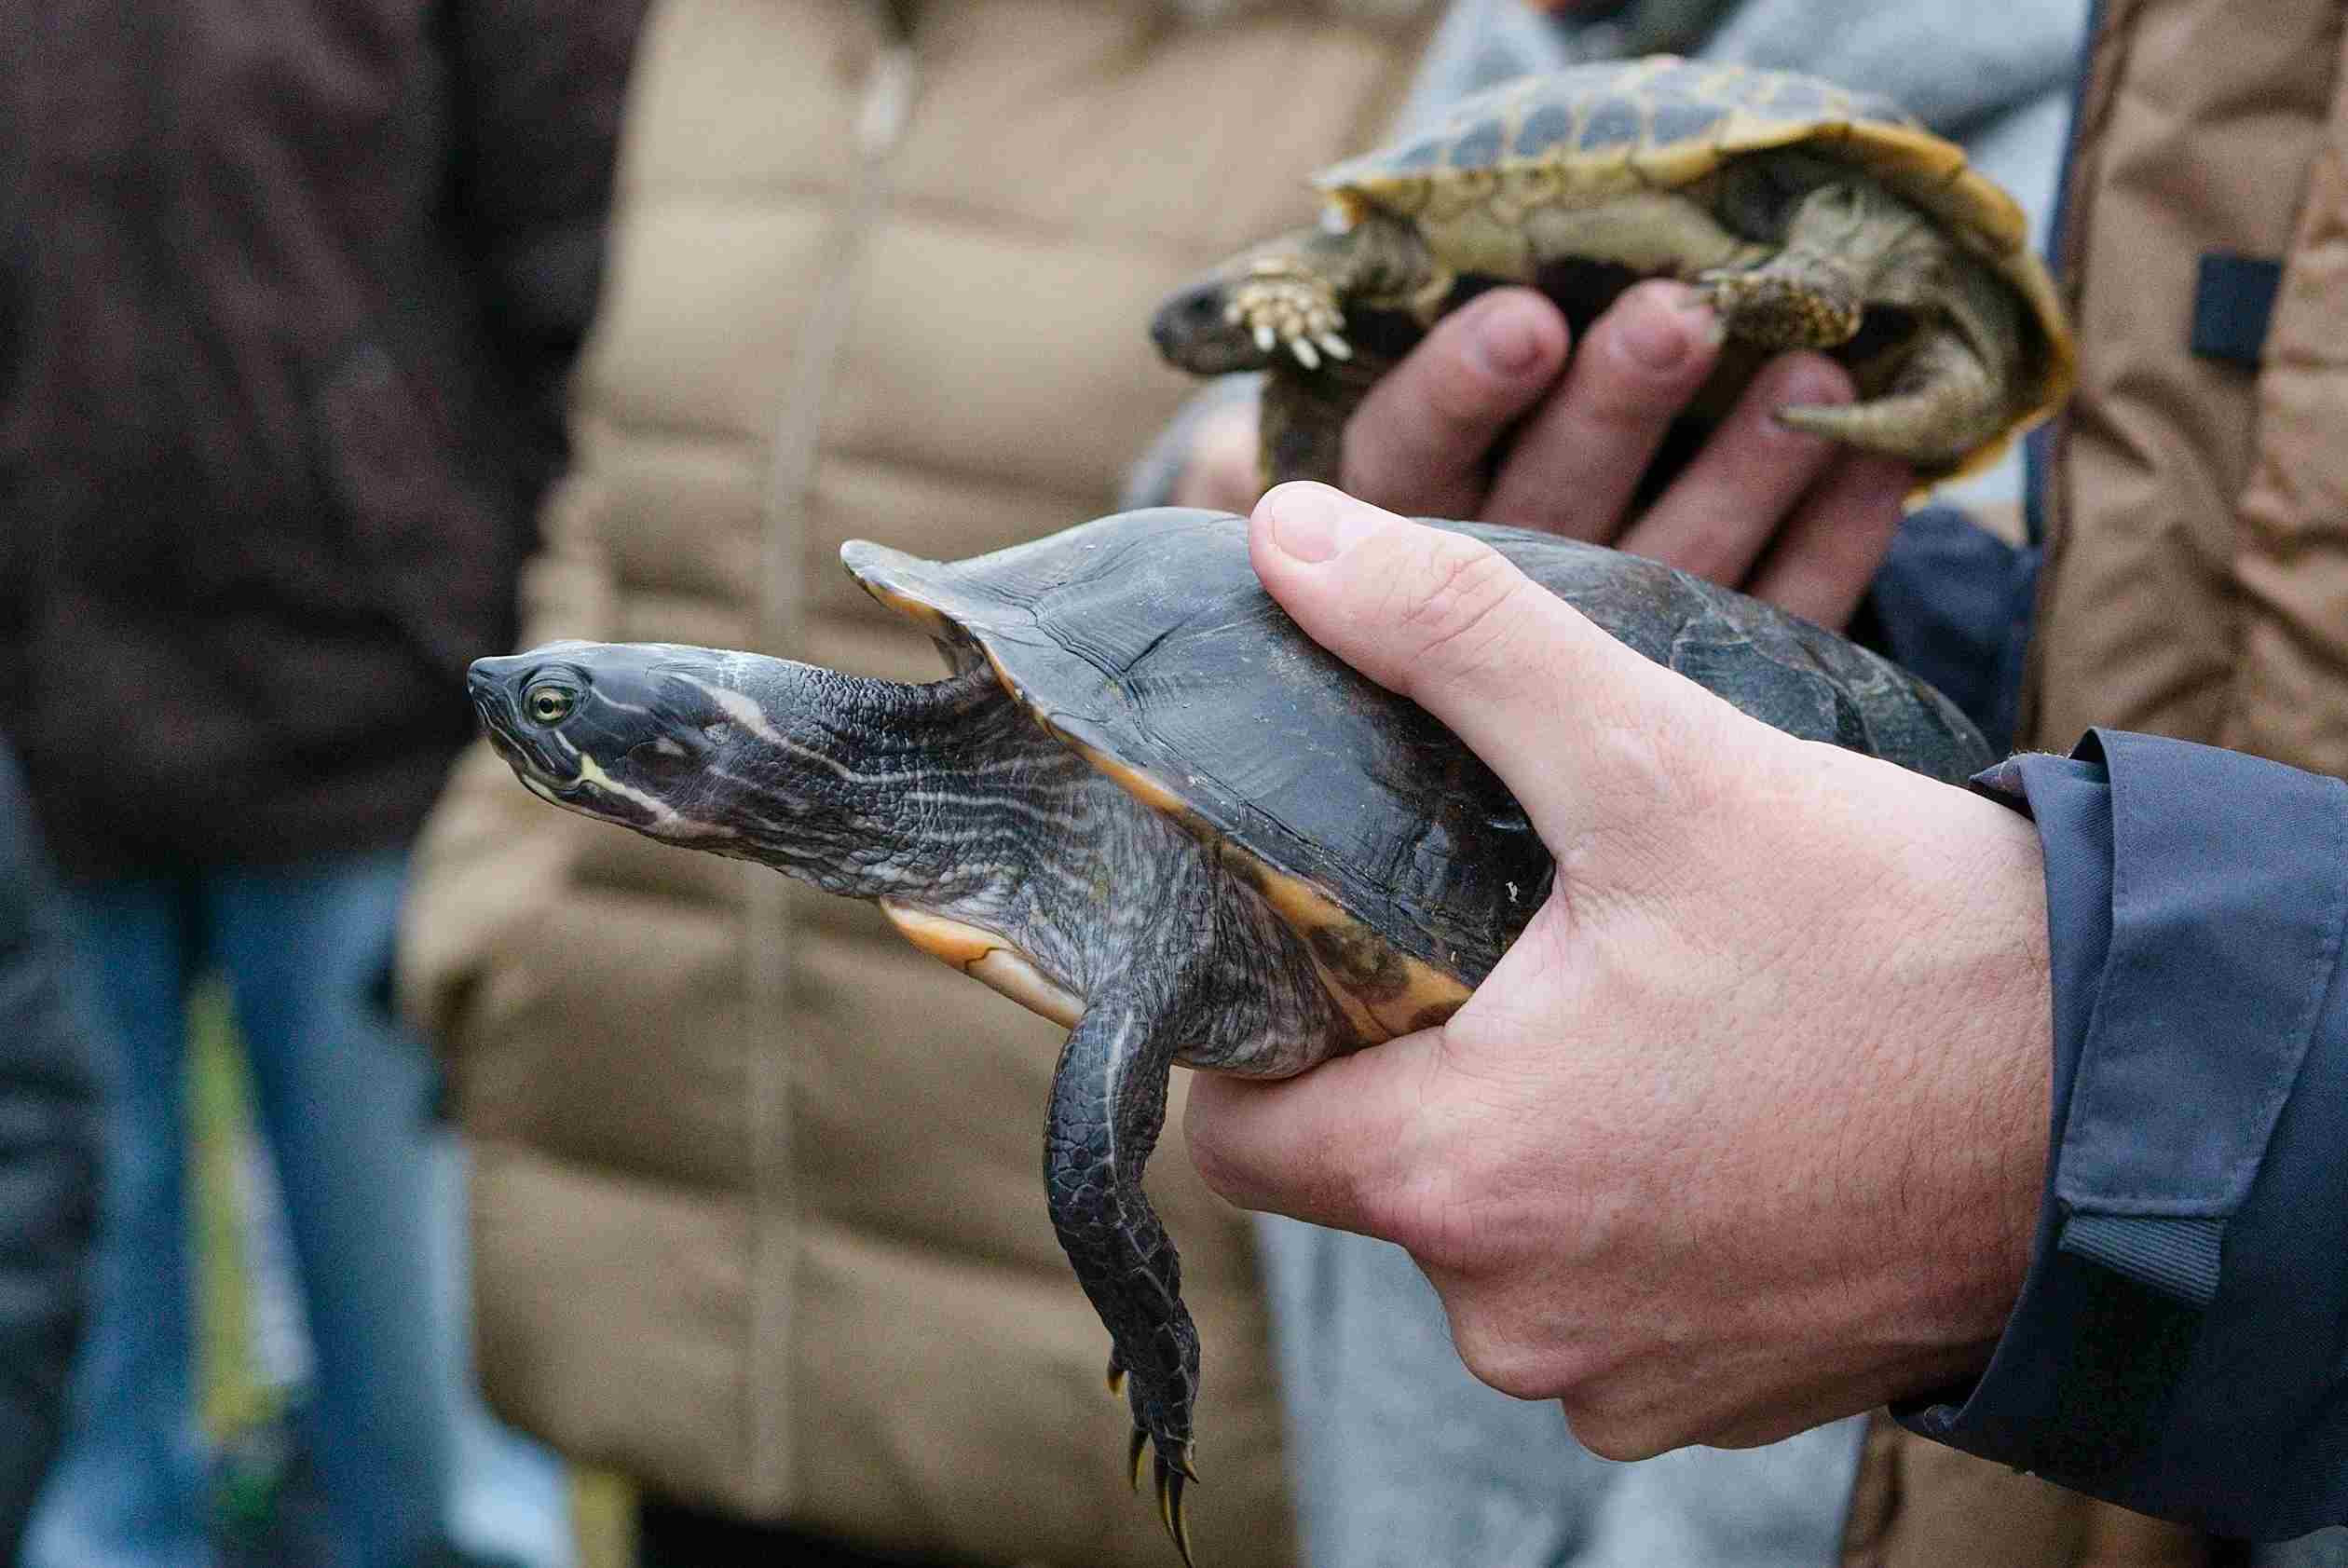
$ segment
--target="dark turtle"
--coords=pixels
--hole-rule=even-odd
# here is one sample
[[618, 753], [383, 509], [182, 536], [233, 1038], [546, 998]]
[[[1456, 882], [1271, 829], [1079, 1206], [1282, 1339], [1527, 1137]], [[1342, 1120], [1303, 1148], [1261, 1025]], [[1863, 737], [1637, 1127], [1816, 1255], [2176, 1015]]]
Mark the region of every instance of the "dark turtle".
[[1325, 171], [1326, 223], [1247, 251], [1161, 307], [1151, 331], [1174, 364], [1202, 375], [1263, 368], [1263, 477], [1336, 480], [1343, 424], [1380, 374], [1440, 315], [1495, 281], [1537, 284], [1584, 320], [1634, 279], [1669, 275], [1697, 283], [1722, 316], [1732, 344], [1701, 406], [1723, 410], [1768, 351], [1813, 347], [1842, 360], [1860, 389], [1854, 404], [1781, 409], [1787, 424], [1908, 460], [1928, 482], [1981, 468], [2068, 390], [2074, 350], [2058, 300], [2015, 203], [1946, 143], [1886, 98], [1797, 74], [1660, 56], [1576, 66], [1504, 84], [1462, 102], [1439, 128]]
[[[1161, 1514], [1188, 1560], [1181, 1500], [1192, 1460], [1199, 1344], [1181, 1295], [1177, 1255], [1142, 1190], [1142, 1168], [1159, 1135], [1170, 1065], [1275, 1077], [1447, 1018], [1548, 897], [1553, 863], [1517, 804], [1484, 764], [1422, 710], [1360, 677], [1308, 640], [1257, 584], [1239, 518], [1194, 511], [1124, 513], [973, 560], [938, 564], [857, 540], [842, 555], [865, 589], [931, 633], [954, 673], [927, 687], [867, 679], [759, 655], [673, 646], [562, 643], [473, 664], [470, 691], [492, 740], [526, 786], [553, 802], [676, 844], [763, 863], [834, 893], [878, 900], [905, 935], [1071, 1030], [1050, 1096], [1044, 1167], [1052, 1222], [1111, 1337], [1110, 1383], [1130, 1380], [1134, 1478], [1152, 1445]], [[1770, 607], [1648, 561], [1525, 530], [1444, 524], [1495, 547], [1616, 636], [1780, 728], [1958, 781], [1989, 762], [1984, 743], [1948, 702], [1890, 662]]]

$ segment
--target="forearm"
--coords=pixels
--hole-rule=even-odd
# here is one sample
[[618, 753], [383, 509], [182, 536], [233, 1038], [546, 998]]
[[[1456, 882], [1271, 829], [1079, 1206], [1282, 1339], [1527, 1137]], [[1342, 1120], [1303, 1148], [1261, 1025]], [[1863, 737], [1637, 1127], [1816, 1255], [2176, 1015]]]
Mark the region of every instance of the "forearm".
[[2124, 1505], [2234, 1535], [2276, 1539], [2348, 1519], [2348, 1424], [2337, 1350], [2348, 1319], [2348, 1173], [2337, 1155], [2348, 1139], [2348, 1000], [2334, 989], [2348, 909], [2348, 786], [2235, 754], [2108, 733], [2074, 758], [2020, 757], [1998, 770], [1989, 787], [2034, 812], [2047, 853], [2054, 1026], [2053, 1153], [2030, 1274], [1993, 1360], [1977, 1384], [1903, 1413], [1924, 1434]]

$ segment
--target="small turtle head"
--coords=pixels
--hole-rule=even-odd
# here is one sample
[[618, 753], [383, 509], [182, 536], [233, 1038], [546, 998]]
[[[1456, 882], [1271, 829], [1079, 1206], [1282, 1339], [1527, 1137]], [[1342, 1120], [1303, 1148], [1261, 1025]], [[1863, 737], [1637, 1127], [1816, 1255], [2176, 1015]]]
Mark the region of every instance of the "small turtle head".
[[565, 641], [512, 656], [477, 660], [469, 671], [469, 692], [493, 745], [527, 788], [557, 805], [660, 839], [724, 852], [771, 814], [750, 798], [773, 796], [779, 783], [764, 761], [777, 728], [767, 713], [771, 701], [750, 696], [744, 685], [762, 684], [751, 665], [802, 668], [749, 655], [673, 645]]
[[1196, 375], [1218, 375], [1263, 369], [1273, 357], [1258, 342], [1247, 321], [1234, 307], [1233, 278], [1227, 270], [1221, 270], [1170, 295], [1153, 317], [1150, 331], [1153, 341], [1170, 365]]

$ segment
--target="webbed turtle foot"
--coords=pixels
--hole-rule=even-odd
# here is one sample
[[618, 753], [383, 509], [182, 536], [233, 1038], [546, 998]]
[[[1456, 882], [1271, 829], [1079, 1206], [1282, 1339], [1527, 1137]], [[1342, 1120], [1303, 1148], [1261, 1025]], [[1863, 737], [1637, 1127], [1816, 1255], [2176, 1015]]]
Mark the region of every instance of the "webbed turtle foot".
[[1184, 1507], [1184, 1489], [1199, 1481], [1191, 1422], [1195, 1396], [1195, 1333], [1179, 1301], [1172, 1302], [1178, 1319], [1159, 1326], [1151, 1336], [1156, 1352], [1136, 1356], [1129, 1364], [1123, 1351], [1113, 1351], [1109, 1366], [1126, 1388], [1134, 1422], [1127, 1455], [1130, 1484], [1139, 1492], [1146, 1465], [1152, 1473], [1160, 1519], [1187, 1566], [1194, 1561]]
[[1129, 1462], [1132, 1487], [1139, 1491], [1145, 1454], [1154, 1456], [1154, 1487], [1161, 1520], [1188, 1568], [1195, 1568], [1183, 1500], [1185, 1487], [1197, 1483], [1193, 1443], [1185, 1442], [1171, 1452], [1156, 1444], [1151, 1433], [1138, 1425], [1130, 1437]]
[[1183, 1470], [1171, 1467], [1162, 1455], [1156, 1465], [1157, 1497], [1161, 1520], [1180, 1554], [1185, 1568], [1195, 1568], [1183, 1496], [1184, 1485], [1194, 1483], [1195, 1478]]
[[1318, 368], [1324, 357], [1340, 361], [1352, 358], [1352, 348], [1339, 334], [1345, 321], [1334, 293], [1325, 279], [1290, 258], [1264, 255], [1252, 262], [1247, 274], [1230, 285], [1224, 308], [1225, 322], [1247, 332], [1260, 351], [1271, 357], [1283, 348], [1306, 370]]

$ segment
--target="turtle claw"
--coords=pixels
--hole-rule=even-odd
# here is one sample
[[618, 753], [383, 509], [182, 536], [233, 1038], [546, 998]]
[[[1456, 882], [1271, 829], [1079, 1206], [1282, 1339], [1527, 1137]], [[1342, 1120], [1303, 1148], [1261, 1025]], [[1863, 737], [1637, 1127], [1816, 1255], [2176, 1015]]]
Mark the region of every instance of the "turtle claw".
[[1162, 1522], [1182, 1558], [1185, 1568], [1195, 1568], [1184, 1503], [1185, 1487], [1199, 1483], [1194, 1459], [1194, 1441], [1184, 1441], [1178, 1450], [1154, 1443], [1150, 1432], [1137, 1425], [1130, 1438], [1129, 1461], [1132, 1486], [1138, 1492], [1142, 1473], [1144, 1454], [1152, 1455], [1155, 1495]]
[[1231, 288], [1225, 316], [1232, 324], [1246, 326], [1261, 352], [1274, 356], [1282, 346], [1307, 371], [1318, 369], [1324, 359], [1341, 361], [1351, 358], [1351, 348], [1339, 334], [1345, 319], [1328, 281], [1286, 257], [1264, 257]]
[[1113, 1396], [1123, 1395], [1126, 1384], [1126, 1370], [1120, 1358], [1113, 1348], [1106, 1366], [1105, 1380], [1109, 1391]]
[[1185, 1568], [1195, 1568], [1183, 1495], [1186, 1484], [1194, 1482], [1195, 1478], [1189, 1473], [1186, 1461], [1171, 1465], [1162, 1454], [1157, 1460], [1155, 1471], [1156, 1493], [1161, 1520], [1181, 1556]]

